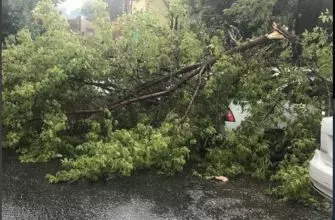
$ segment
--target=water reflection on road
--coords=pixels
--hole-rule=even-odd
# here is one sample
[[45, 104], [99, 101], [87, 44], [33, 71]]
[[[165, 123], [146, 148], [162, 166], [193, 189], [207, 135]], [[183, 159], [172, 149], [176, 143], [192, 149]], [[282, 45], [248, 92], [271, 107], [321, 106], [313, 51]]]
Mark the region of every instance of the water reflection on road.
[[84, 181], [72, 184], [60, 184], [52, 185], [46, 183], [44, 177], [46, 173], [54, 173], [58, 168], [57, 163], [39, 164], [18, 164], [16, 155], [5, 151], [3, 157], [3, 219], [33, 219], [78, 219], [82, 220], [87, 219], [134, 219], [138, 220], [163, 219], [197, 219], [201, 220], [212, 219], [278, 219], [282, 220], [293, 219], [331, 219], [330, 213], [310, 209], [296, 205], [294, 207], [274, 201], [263, 195], [264, 187], [246, 180], [230, 181], [224, 184], [218, 182], [201, 180], [185, 175], [180, 175], [173, 177], [167, 177], [143, 173], [128, 177], [92, 183]]

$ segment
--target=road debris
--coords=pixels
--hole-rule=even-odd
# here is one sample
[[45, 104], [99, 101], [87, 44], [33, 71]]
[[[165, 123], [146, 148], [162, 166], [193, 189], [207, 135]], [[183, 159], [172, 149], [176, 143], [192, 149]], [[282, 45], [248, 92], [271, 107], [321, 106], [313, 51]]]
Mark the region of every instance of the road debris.
[[215, 180], [218, 180], [223, 182], [227, 182], [228, 180], [228, 178], [224, 176], [215, 176]]

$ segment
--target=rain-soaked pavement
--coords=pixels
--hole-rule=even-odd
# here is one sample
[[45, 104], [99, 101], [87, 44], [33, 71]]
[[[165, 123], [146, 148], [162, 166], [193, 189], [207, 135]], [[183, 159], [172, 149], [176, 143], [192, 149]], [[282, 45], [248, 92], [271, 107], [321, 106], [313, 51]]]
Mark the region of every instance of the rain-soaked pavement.
[[143, 173], [128, 177], [92, 183], [85, 181], [69, 184], [47, 184], [44, 179], [45, 173], [54, 173], [57, 169], [58, 165], [54, 163], [40, 164], [18, 164], [16, 155], [5, 151], [3, 157], [3, 199], [2, 203], [3, 219], [7, 220], [16, 219], [22, 220], [27, 219], [41, 219], [45, 220], [54, 219], [84, 220], [89, 219], [115, 219], [119, 220], [126, 219], [142, 220], [161, 219], [192, 219], [196, 220], [217, 219], [235, 220], [240, 219], [272, 219], [288, 220], [305, 219], [318, 220], [331, 219], [331, 212], [319, 211], [297, 205], [289, 205], [280, 203], [270, 199], [263, 194], [264, 186], [244, 180], [230, 181], [224, 184], [218, 182], [202, 180], [186, 175], [180, 175], [172, 177], [168, 177]]

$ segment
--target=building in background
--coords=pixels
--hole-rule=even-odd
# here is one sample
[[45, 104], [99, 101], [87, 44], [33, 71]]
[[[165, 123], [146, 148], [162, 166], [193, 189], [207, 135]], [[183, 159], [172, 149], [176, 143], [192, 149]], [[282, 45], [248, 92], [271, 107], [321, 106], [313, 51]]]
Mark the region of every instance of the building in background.
[[95, 31], [93, 26], [91, 22], [85, 19], [81, 16], [77, 16], [76, 18], [68, 19], [68, 22], [70, 26], [70, 30], [71, 30], [85, 36], [90, 36], [95, 34]]
[[155, 14], [159, 20], [159, 22], [161, 22], [165, 24], [167, 24], [168, 20], [168, 11], [169, 13], [168, 5], [168, 1], [166, 0], [132, 0], [132, 10], [133, 12], [140, 11], [145, 11], [150, 12]]
[[147, 12], [151, 12], [155, 14], [158, 18], [160, 22], [167, 23], [168, 19], [167, 20], [168, 12], [168, 1], [166, 0], [108, 0], [108, 8], [111, 21], [115, 20], [117, 17], [124, 13]]
[[[167, 0], [107, 0], [110, 19], [112, 22], [116, 20], [118, 16], [119, 16], [125, 13], [127, 14], [131, 13], [140, 12], [151, 12], [157, 16], [158, 20], [161, 24], [168, 24], [168, 4]], [[86, 36], [94, 35], [95, 31], [93, 26], [91, 22], [83, 17], [81, 14], [81, 9], [75, 9], [71, 13], [67, 15], [69, 24], [72, 31], [79, 33]]]

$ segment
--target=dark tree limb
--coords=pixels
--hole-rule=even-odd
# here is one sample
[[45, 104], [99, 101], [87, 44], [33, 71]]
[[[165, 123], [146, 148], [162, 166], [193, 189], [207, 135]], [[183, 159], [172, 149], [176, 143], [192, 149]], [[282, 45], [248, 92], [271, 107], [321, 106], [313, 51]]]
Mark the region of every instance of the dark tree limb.
[[205, 71], [205, 66], [203, 66], [198, 75], [199, 77], [198, 76], [198, 81], [197, 86], [195, 90], [191, 100], [185, 113], [182, 119], [180, 120], [183, 121], [184, 121], [188, 114], [194, 102], [196, 96], [197, 96], [201, 83], [202, 76]]
[[[230, 50], [224, 52], [224, 54], [229, 55], [247, 50], [258, 45], [261, 45], [269, 41], [274, 40], [282, 40], [286, 38], [292, 41], [296, 41], [298, 38], [294, 35], [291, 34], [287, 31], [275, 23], [274, 22], [273, 27], [274, 31], [270, 34], [264, 35], [238, 46], [233, 48]], [[148, 88], [159, 84], [177, 76], [184, 74], [197, 68], [203, 64], [200, 62], [183, 68], [171, 74], [168, 74], [162, 77], [143, 83], [133, 89], [129, 92], [123, 97], [120, 99], [126, 99], [130, 98]], [[206, 62], [211, 66], [216, 62], [216, 57], [209, 57]]]
[[[209, 57], [205, 62], [201, 63], [197, 63], [183, 68], [173, 73], [148, 82], [144, 83], [133, 89], [129, 92], [123, 97], [118, 100], [113, 102], [106, 107], [110, 110], [112, 110], [132, 103], [148, 99], [164, 96], [176, 90], [196, 75], [199, 74], [199, 71], [205, 71], [205, 67], [214, 65], [217, 60], [215, 57]], [[272, 40], [280, 40], [287, 39], [294, 42], [297, 41], [298, 38], [276, 24], [274, 22], [273, 27], [273, 31], [272, 33], [261, 36], [225, 52], [224, 53], [225, 55], [229, 55], [247, 50], [256, 46], [261, 45]], [[147, 94], [139, 95], [143, 90], [147, 90], [151, 87], [155, 86], [161, 83], [168, 81], [171, 77], [175, 77], [184, 74], [182, 78], [168, 89], [161, 91]], [[72, 112], [69, 114], [95, 113], [103, 111], [103, 109], [96, 109], [94, 110], [80, 110]]]
[[144, 90], [146, 90], [150, 87], [152, 87], [166, 81], [179, 75], [181, 75], [194, 70], [201, 66], [202, 63], [197, 63], [183, 68], [171, 74], [168, 74], [159, 78], [146, 82], [136, 87], [129, 92], [123, 97], [122, 98], [123, 100], [126, 99], [133, 97], [138, 94]]
[[269, 41], [268, 37], [264, 35], [248, 42], [233, 48], [225, 52], [224, 53], [224, 54], [229, 55], [240, 52], [247, 50], [253, 47], [258, 45], [263, 44]]
[[[110, 110], [113, 110], [123, 106], [131, 103], [136, 102], [143, 100], [159, 97], [166, 95], [174, 91], [179, 88], [179, 87], [185, 83], [200, 71], [200, 68], [198, 68], [190, 72], [181, 80], [178, 83], [166, 90], [161, 91], [154, 93], [144, 95], [124, 100], [120, 100], [112, 103], [106, 107]], [[101, 112], [105, 109], [102, 108], [101, 109], [83, 110], [74, 111], [67, 114], [77, 114], [96, 113]]]
[[84, 81], [82, 82], [86, 85], [95, 86], [100, 88], [106, 90], [111, 93], [114, 92], [119, 91], [119, 90], [116, 85], [106, 83], [102, 83], [88, 82]]
[[167, 95], [168, 94], [174, 91], [184, 84], [194, 76], [200, 71], [200, 68], [198, 68], [194, 70], [185, 75], [185, 77], [177, 83], [169, 88], [169, 89], [154, 93], [150, 94], [144, 95], [137, 97], [121, 101], [119, 101], [115, 102], [108, 106], [109, 107], [107, 108], [112, 110], [125, 105], [135, 102], [143, 100], [150, 98], [154, 98]]

